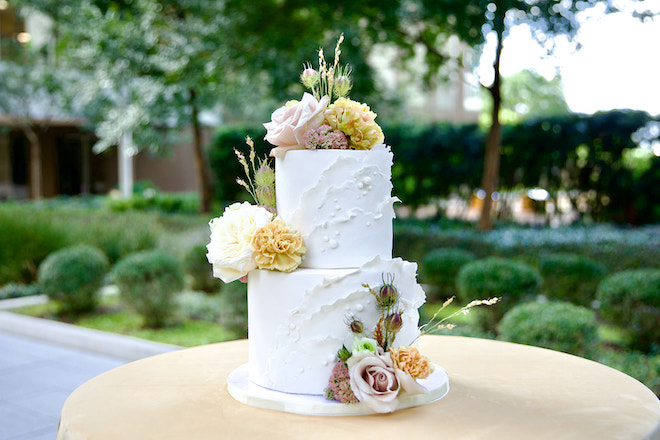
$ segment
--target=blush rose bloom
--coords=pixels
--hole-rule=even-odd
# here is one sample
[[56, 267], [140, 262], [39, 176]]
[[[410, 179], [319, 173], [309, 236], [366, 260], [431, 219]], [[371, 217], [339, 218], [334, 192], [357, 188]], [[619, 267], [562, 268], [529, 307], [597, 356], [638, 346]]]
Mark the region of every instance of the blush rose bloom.
[[312, 95], [305, 92], [300, 102], [294, 101], [274, 111], [271, 116], [271, 122], [263, 124], [267, 131], [265, 138], [268, 142], [276, 146], [276, 148], [272, 149], [270, 155], [277, 157], [281, 157], [286, 151], [294, 149], [304, 149], [304, 135], [308, 130], [318, 128], [323, 122], [325, 117], [324, 113], [329, 102], [329, 97], [325, 96], [319, 101]]
[[226, 208], [222, 216], [211, 220], [209, 224], [211, 231], [210, 242], [207, 246], [208, 251], [207, 256], [208, 261], [213, 265], [213, 275], [226, 283], [234, 281], [244, 276], [250, 271], [257, 268], [251, 243], [256, 230], [273, 220], [273, 214], [263, 208], [245, 203], [235, 203]]
[[386, 413], [395, 411], [399, 403], [398, 397], [400, 392], [404, 391], [410, 394], [419, 394], [429, 392], [419, 384], [408, 374], [394, 368], [389, 353], [380, 353], [374, 354], [366, 350], [355, 354], [346, 361], [349, 369], [350, 385], [353, 392], [359, 401], [377, 413]]

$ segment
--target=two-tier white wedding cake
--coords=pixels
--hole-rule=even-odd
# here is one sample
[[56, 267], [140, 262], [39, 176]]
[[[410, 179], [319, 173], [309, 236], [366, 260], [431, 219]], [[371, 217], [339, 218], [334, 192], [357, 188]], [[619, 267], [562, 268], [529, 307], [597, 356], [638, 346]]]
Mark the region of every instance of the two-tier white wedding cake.
[[255, 198], [256, 204], [234, 204], [212, 223], [208, 257], [217, 276], [228, 282], [247, 276], [249, 363], [230, 382], [229, 391], [240, 400], [257, 406], [309, 414], [361, 414], [371, 412], [390, 412], [402, 407], [422, 404], [442, 397], [448, 390], [446, 373], [420, 354], [415, 344], [420, 334], [418, 310], [426, 296], [416, 280], [417, 265], [392, 256], [394, 205], [391, 178], [393, 155], [369, 107], [345, 98], [351, 84], [346, 71], [337, 67], [339, 43], [334, 65], [327, 66], [321, 55], [318, 71], [307, 66], [300, 79], [314, 92], [275, 111], [267, 126], [266, 140], [274, 145], [275, 170], [272, 174], [266, 160], [256, 161], [251, 142], [250, 160], [238, 154], [250, 182], [240, 181]]

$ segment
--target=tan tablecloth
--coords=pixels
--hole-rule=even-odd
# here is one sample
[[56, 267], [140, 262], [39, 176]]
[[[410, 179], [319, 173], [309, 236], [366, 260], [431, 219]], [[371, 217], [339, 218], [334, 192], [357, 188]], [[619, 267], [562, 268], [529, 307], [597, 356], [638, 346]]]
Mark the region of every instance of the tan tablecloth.
[[650, 390], [634, 379], [608, 367], [573, 356], [539, 348], [482, 339], [442, 336], [425, 336], [420, 341], [421, 351], [449, 372], [450, 390], [446, 397], [435, 403], [386, 415], [342, 417], [318, 417], [289, 414], [254, 408], [237, 402], [227, 393], [226, 378], [232, 370], [247, 361], [247, 341], [236, 341], [193, 348], [156, 356], [128, 364], [94, 378], [72, 393], [61, 412], [58, 440], [103, 439], [121, 440], [176, 439], [194, 440], [263, 438], [268, 439], [392, 439], [403, 440], [446, 439], [590, 439], [660, 439], [660, 401]]

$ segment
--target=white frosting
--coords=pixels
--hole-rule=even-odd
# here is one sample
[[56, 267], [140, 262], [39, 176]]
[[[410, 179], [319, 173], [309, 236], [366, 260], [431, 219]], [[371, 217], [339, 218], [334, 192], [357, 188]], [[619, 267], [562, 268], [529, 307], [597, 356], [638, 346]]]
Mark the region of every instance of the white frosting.
[[399, 304], [402, 314], [403, 325], [393, 345], [410, 345], [418, 335], [419, 308], [425, 301], [424, 291], [416, 282], [417, 265], [400, 259], [383, 259], [376, 257], [361, 267], [354, 269], [299, 269], [291, 273], [257, 270], [250, 272], [248, 280], [249, 369], [250, 380], [261, 386], [283, 392], [302, 394], [324, 394], [337, 353], [344, 343], [349, 348], [354, 337], [347, 324], [349, 318], [354, 317], [362, 321], [367, 332], [372, 332], [381, 316], [373, 296], [363, 283], [377, 290], [382, 284], [384, 274], [392, 274], [400, 296]]
[[393, 205], [398, 199], [392, 197], [391, 171], [393, 155], [388, 146], [380, 144], [367, 151], [345, 150], [290, 150], [281, 158], [275, 158], [277, 211], [289, 227], [301, 233], [308, 249], [300, 267], [313, 268], [348, 268], [361, 266], [376, 256], [387, 259], [392, 257], [392, 221], [394, 217]]

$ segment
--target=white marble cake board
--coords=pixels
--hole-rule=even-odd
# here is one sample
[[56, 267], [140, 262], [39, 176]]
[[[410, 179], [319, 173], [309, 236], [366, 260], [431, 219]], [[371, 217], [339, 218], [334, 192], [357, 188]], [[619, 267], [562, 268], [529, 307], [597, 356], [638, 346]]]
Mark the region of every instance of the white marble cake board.
[[[348, 416], [374, 414], [372, 410], [362, 403], [346, 404], [326, 399], [323, 395], [313, 395], [293, 394], [275, 391], [257, 385], [249, 380], [248, 363], [234, 370], [227, 379], [228, 392], [233, 398], [242, 403], [259, 408], [304, 415], [329, 416]], [[428, 390], [429, 394], [403, 395], [399, 397], [399, 406], [397, 410], [428, 404], [443, 398], [449, 391], [448, 372], [434, 364], [434, 371], [427, 379], [419, 379], [418, 382]]]

